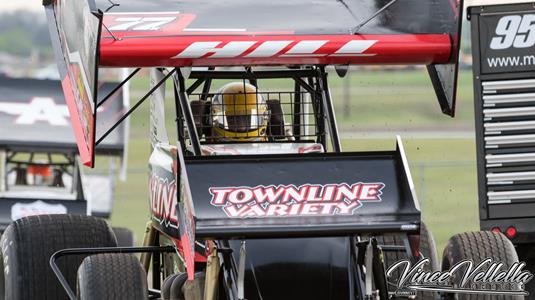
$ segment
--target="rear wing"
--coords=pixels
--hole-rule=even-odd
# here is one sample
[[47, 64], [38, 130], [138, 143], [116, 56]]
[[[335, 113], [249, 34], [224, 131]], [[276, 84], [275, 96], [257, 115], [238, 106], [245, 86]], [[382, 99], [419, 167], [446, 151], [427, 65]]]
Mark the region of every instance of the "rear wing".
[[[34, 150], [37, 146], [40, 151], [55, 152], [76, 152], [76, 144], [74, 135], [70, 125], [69, 110], [67, 103], [61, 88], [61, 82], [54, 80], [41, 80], [25, 78], [20, 79], [0, 76], [0, 133], [0, 149], [19, 150]], [[96, 125], [96, 130], [100, 135], [104, 129], [115, 123], [127, 108], [128, 103], [123, 90], [119, 90], [112, 94], [113, 100], [105, 103], [99, 109], [99, 119]], [[106, 155], [122, 156], [126, 150], [127, 140], [125, 123], [106, 138], [96, 149], [97, 154]], [[111, 93], [117, 84], [111, 83], [103, 83], [97, 88], [100, 92]]]
[[76, 1], [56, 0], [45, 0], [50, 32], [62, 74], [62, 81], [67, 100], [73, 103], [73, 122], [81, 155], [88, 165], [92, 165], [93, 147], [100, 140], [93, 131], [97, 95], [94, 84], [98, 78], [97, 67], [164, 67], [286, 65], [321, 65], [404, 64], [427, 65], [443, 113], [454, 115], [462, 7], [462, 0], [411, 0], [395, 1], [377, 0], [355, 1], [319, 0], [312, 4], [310, 0], [236, 1], [228, 2], [187, 0], [183, 1], [147, 1], [135, 0], [110, 2], [102, 1], [98, 7], [93, 0]]
[[[186, 260], [192, 262], [193, 242], [198, 238], [216, 239], [223, 238], [268, 238], [294, 236], [324, 236], [345, 235], [358, 233], [415, 232], [419, 231], [420, 213], [402, 144], [398, 137], [397, 150], [368, 153], [329, 153], [323, 154], [262, 156], [261, 161], [258, 156], [198, 157], [182, 157], [182, 151], [178, 151], [179, 160], [178, 215], [180, 235], [184, 246]], [[323, 170], [320, 172], [311, 172], [311, 170]]]

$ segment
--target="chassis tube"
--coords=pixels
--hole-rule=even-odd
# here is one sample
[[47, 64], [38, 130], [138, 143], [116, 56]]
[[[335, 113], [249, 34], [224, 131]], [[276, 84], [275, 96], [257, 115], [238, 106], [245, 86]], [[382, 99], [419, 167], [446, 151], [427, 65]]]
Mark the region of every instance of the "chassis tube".
[[322, 101], [329, 126], [329, 132], [333, 149], [333, 151], [337, 153], [341, 152], [341, 145], [337, 127], [335, 113], [333, 105], [331, 98], [330, 91], [327, 82], [327, 74], [324, 67], [320, 67], [318, 79], [322, 94]]
[[[148, 221], [145, 228], [145, 232], [143, 242], [143, 244], [141, 244], [145, 247], [150, 246], [154, 246], [155, 244], [156, 230], [152, 225], [152, 221]], [[142, 265], [147, 273], [148, 273], [150, 266], [151, 256], [152, 252], [145, 252], [141, 254], [140, 260]]]
[[[181, 111], [184, 117], [188, 131], [192, 144], [193, 151], [196, 156], [201, 156], [201, 149], [199, 137], [197, 131], [190, 106], [188, 102], [188, 96], [186, 92], [185, 83], [185, 79], [179, 69], [176, 71], [173, 78], [175, 82], [175, 90], [178, 86], [178, 99], [174, 100], [179, 102], [174, 105], [180, 105]], [[177, 121], [179, 118], [177, 115]]]

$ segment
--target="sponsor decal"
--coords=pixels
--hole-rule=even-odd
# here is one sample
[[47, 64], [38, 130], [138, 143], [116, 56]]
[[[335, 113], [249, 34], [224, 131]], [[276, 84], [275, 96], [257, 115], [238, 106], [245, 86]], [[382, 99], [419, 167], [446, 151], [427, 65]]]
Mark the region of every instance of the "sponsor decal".
[[176, 204], [177, 206], [177, 189], [176, 182], [174, 178], [170, 180], [164, 177], [161, 177], [154, 173], [152, 173], [149, 181], [150, 203], [153, 219], [166, 226], [167, 227], [178, 228], [177, 221], [178, 223]]
[[482, 15], [480, 20], [481, 40], [481, 63], [482, 73], [518, 72], [525, 71], [532, 71], [535, 67], [535, 13], [526, 11], [516, 14], [506, 15], [494, 14]]
[[65, 126], [69, 125], [68, 119], [69, 117], [69, 112], [66, 105], [60, 105], [55, 103], [54, 99], [47, 97], [35, 97], [28, 103], [0, 103], [0, 112], [4, 112], [4, 113], [17, 116], [15, 123], [22, 125], [31, 125], [37, 122], [46, 122], [53, 126]]
[[349, 184], [345, 183], [337, 184], [304, 184], [299, 186], [291, 185], [276, 185], [249, 187], [213, 187], [208, 190], [212, 196], [211, 205], [222, 208], [229, 218], [252, 218], [298, 216], [318, 216], [351, 215], [366, 202], [381, 202], [382, 191], [385, 186], [384, 183], [359, 183]]
[[114, 24], [108, 28], [111, 31], [129, 31], [127, 30], [136, 31], [159, 31], [164, 26], [176, 20], [178, 16], [164, 16], [152, 15], [143, 17], [139, 16], [118, 16], [113, 19]]
[[517, 48], [529, 48], [535, 46], [535, 14], [527, 14], [525, 15], [511, 15], [502, 17], [498, 22], [495, 31], [496, 36], [491, 39], [490, 48], [494, 50], [504, 50], [512, 47]]
[[50, 204], [39, 200], [32, 203], [18, 203], [14, 204], [11, 208], [11, 219], [14, 221], [21, 218], [30, 216], [48, 214], [67, 214], [67, 209], [64, 205], [60, 204]]
[[193, 42], [173, 58], [177, 59], [208, 58], [234, 58], [238, 57], [249, 58], [288, 57], [341, 57], [364, 56], [373, 56], [376, 54], [363, 53], [379, 41], [375, 40], [351, 40], [341, 44], [337, 41], [325, 40], [297, 40], [275, 41], [230, 41], [226, 42], [214, 40], [215, 41], [205, 41]]
[[424, 271], [424, 267], [430, 264], [429, 258], [421, 260], [412, 266], [411, 260], [401, 260], [390, 266], [386, 272], [387, 277], [391, 277], [396, 270], [400, 273], [396, 283], [397, 289], [395, 294], [399, 296], [411, 296], [415, 295], [417, 291], [431, 291], [463, 294], [523, 296], [530, 295], [524, 290], [527, 283], [533, 278], [533, 274], [522, 269], [527, 265], [523, 262], [515, 262], [510, 267], [505, 267], [503, 262], [497, 261], [490, 258], [485, 259], [477, 264], [470, 260], [464, 260], [459, 262], [454, 265], [447, 271]]
[[119, 38], [123, 38], [127, 36], [161, 36], [192, 35], [219, 35], [223, 34], [240, 35], [251, 35], [262, 34], [266, 35], [273, 34], [293, 34], [293, 31], [250, 31], [245, 28], [237, 28], [191, 27], [192, 23], [197, 19], [197, 15], [188, 13], [173, 12], [166, 11], [162, 12], [139, 12], [133, 13], [127, 12], [105, 13], [103, 22], [107, 29], [103, 34], [104, 37], [112, 37], [111, 32], [113, 33], [113, 37]]

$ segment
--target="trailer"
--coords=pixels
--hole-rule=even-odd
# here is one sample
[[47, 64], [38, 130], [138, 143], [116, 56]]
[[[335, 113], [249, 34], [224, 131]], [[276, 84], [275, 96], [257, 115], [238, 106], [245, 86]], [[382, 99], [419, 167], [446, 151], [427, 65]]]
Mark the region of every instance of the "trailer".
[[[476, 134], [479, 201], [479, 212], [481, 229], [504, 233], [514, 243], [521, 261], [525, 261], [530, 271], [534, 271], [535, 216], [534, 161], [535, 150], [532, 138], [535, 116], [533, 109], [535, 90], [535, 29], [532, 24], [535, 17], [535, 3], [528, 1], [503, 1], [487, 2], [476, 1], [469, 4], [468, 13], [471, 22]], [[532, 282], [527, 287], [531, 295], [535, 295], [535, 287]]]

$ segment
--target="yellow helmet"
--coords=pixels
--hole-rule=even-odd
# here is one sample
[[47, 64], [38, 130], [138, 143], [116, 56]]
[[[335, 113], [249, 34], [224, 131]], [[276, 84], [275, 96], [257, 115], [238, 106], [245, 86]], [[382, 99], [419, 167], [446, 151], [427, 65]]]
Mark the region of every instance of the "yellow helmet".
[[212, 101], [212, 118], [213, 122], [212, 129], [212, 134], [214, 138], [220, 141], [262, 141], [266, 140], [267, 118], [268, 111], [266, 102], [261, 95], [257, 93], [257, 88], [248, 83], [240, 82], [232, 82], [223, 86], [214, 97]]

